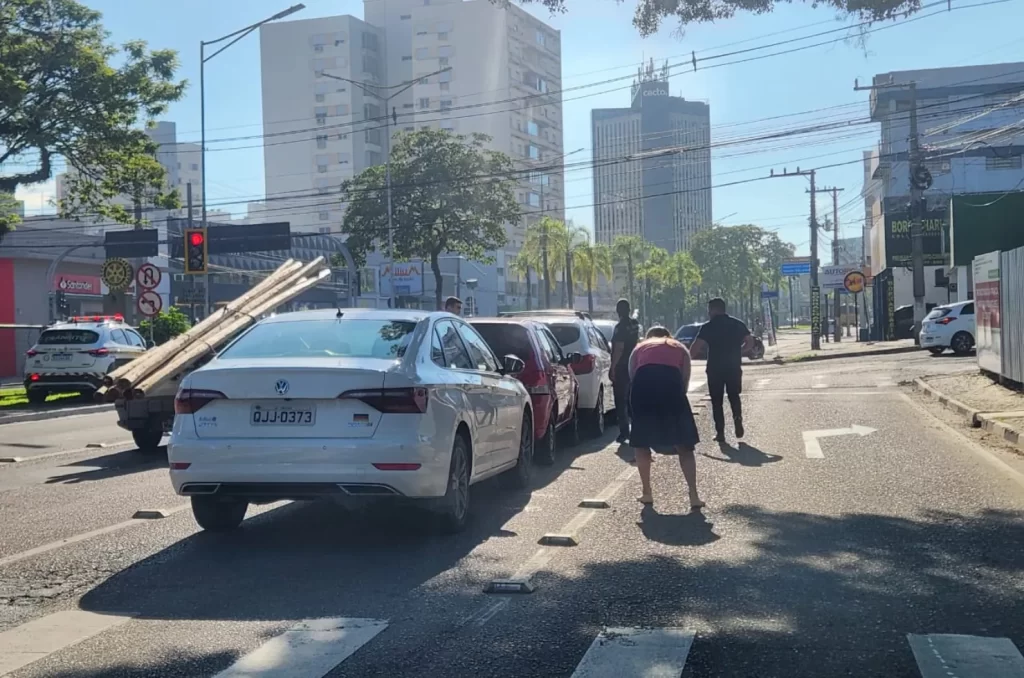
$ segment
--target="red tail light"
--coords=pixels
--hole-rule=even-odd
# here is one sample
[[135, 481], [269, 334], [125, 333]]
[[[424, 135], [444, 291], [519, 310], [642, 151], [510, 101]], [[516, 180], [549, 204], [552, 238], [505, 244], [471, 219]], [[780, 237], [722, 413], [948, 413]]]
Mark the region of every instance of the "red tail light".
[[88, 351], [88, 355], [95, 357], [100, 357], [105, 356], [109, 354], [109, 349], [104, 348], [97, 349]]
[[596, 357], [592, 354], [582, 354], [582, 360], [578, 363], [572, 364], [571, 367], [574, 373], [578, 375], [592, 373], [596, 365]]
[[388, 471], [411, 471], [421, 469], [421, 464], [417, 463], [373, 463], [373, 466], [379, 470]]
[[176, 414], [193, 414], [214, 400], [223, 399], [227, 397], [222, 393], [217, 391], [207, 390], [183, 389], [177, 395], [174, 402], [174, 409]]
[[26, 351], [26, 356], [29, 357], [35, 357], [39, 352], [33, 349], [28, 349], [30, 350]]
[[40, 380], [40, 378], [41, 378], [39, 374], [31, 374], [29, 378], [31, 382], [36, 382]]
[[354, 390], [343, 393], [338, 397], [344, 399], [352, 399], [361, 401], [382, 413], [414, 413], [421, 414], [426, 411], [429, 400], [429, 392], [427, 388], [421, 387], [409, 388], [378, 389], [368, 390]]
[[956, 319], [947, 316], [940, 319], [936, 320], [936, 324], [948, 325]]

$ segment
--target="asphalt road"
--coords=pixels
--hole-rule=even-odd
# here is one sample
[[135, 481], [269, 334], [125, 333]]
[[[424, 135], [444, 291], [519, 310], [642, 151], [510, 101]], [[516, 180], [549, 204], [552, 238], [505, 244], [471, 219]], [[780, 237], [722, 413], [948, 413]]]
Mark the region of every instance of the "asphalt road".
[[[227, 537], [198, 533], [183, 499], [172, 495], [163, 463], [134, 451], [93, 450], [52, 456], [85, 440], [124, 440], [110, 413], [53, 421], [0, 426], [2, 444], [49, 455], [0, 468], [0, 676], [76, 678], [145, 676], [318, 678], [324, 676], [513, 676], [519, 678], [570, 676], [905, 676], [983, 678], [1024, 675], [1016, 647], [1024, 648], [1024, 463], [979, 446], [933, 418], [897, 385], [916, 376], [971, 369], [971, 360], [911, 354], [747, 369], [744, 403], [748, 431], [743, 443], [713, 444], [708, 403], [700, 386], [692, 396], [701, 428], [698, 469], [707, 509], [693, 514], [685, 507], [683, 481], [673, 458], [657, 457], [654, 468], [655, 506], [641, 511], [631, 450], [614, 445], [610, 436], [564, 452], [555, 468], [539, 469], [532, 493], [512, 493], [492, 481], [473, 488], [475, 521], [465, 533], [450, 538], [432, 534], [428, 522], [409, 512], [348, 513], [334, 506], [289, 504], [252, 510], [241, 532]], [[527, 576], [536, 589], [530, 594], [484, 594], [488, 581]], [[577, 546], [540, 546], [544, 534], [573, 533]], [[140, 509], [164, 509], [163, 519], [131, 519]], [[580, 509], [580, 500], [601, 496], [610, 508]]]

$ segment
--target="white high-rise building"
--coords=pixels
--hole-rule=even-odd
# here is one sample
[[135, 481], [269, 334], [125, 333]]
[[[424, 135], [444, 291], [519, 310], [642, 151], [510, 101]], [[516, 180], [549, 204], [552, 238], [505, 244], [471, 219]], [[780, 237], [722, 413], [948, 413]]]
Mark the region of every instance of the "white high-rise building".
[[[278, 214], [291, 221], [293, 230], [340, 232], [344, 208], [337, 194], [341, 182], [370, 166], [382, 163], [388, 150], [381, 117], [391, 114], [393, 134], [427, 128], [446, 129], [462, 135], [481, 133], [491, 137], [490, 147], [508, 154], [525, 173], [516, 191], [525, 217], [508, 228], [509, 244], [496, 254], [493, 305], [481, 289], [476, 302], [480, 314], [520, 303], [521, 286], [505, 278], [506, 263], [523, 246], [526, 225], [543, 215], [564, 218], [560, 34], [517, 6], [502, 7], [485, 0], [364, 0], [364, 20], [346, 16], [267, 24], [261, 28], [262, 73], [267, 200], [291, 208]], [[359, 87], [326, 76], [330, 74], [361, 82], [383, 96], [372, 96]], [[383, 98], [415, 79], [417, 83], [387, 101]], [[451, 70], [422, 78], [446, 68]]]

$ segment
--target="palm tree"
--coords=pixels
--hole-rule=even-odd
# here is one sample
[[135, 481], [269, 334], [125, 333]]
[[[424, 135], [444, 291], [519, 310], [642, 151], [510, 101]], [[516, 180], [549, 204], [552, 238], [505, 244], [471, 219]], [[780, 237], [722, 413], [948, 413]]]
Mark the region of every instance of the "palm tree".
[[539, 263], [538, 270], [543, 272], [544, 282], [544, 300], [545, 308], [551, 308], [550, 295], [558, 271], [564, 258], [560, 245], [564, 240], [565, 223], [544, 215], [538, 222], [527, 227], [525, 241], [523, 249], [530, 252], [530, 256], [534, 261]]
[[667, 296], [678, 300], [676, 310], [678, 323], [682, 324], [685, 320], [686, 298], [688, 291], [701, 284], [702, 280], [701, 272], [688, 251], [678, 251], [671, 255], [663, 267], [663, 278], [666, 285]]
[[593, 291], [594, 286], [598, 284], [598, 276], [604, 276], [607, 280], [611, 280], [613, 275], [612, 256], [611, 249], [607, 245], [590, 243], [589, 233], [585, 233], [583, 238], [574, 245], [572, 261], [574, 270], [586, 284], [588, 301], [588, 309], [591, 314], [594, 310]]
[[626, 267], [628, 296], [631, 304], [635, 303], [634, 298], [634, 274], [637, 266], [645, 260], [650, 245], [642, 237], [634, 235], [628, 236], [618, 236], [613, 240], [612, 247], [613, 256], [616, 263], [625, 263]]
[[561, 244], [564, 252], [563, 289], [567, 308], [573, 308], [575, 293], [573, 277], [575, 249], [582, 242], [589, 242], [589, 233], [585, 227], [575, 225], [571, 220], [565, 224], [564, 233], [564, 240]]
[[522, 249], [516, 255], [508, 264], [509, 270], [524, 277], [526, 285], [526, 310], [532, 310], [532, 290], [531, 271], [537, 270], [537, 264], [531, 252], [526, 249]]

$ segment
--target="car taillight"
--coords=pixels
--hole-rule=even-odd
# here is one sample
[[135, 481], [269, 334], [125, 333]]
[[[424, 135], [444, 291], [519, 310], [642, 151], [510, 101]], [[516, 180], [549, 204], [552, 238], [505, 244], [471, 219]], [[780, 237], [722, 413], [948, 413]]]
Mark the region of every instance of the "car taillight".
[[35, 357], [39, 352], [33, 349], [28, 349], [30, 350], [26, 351], [26, 356], [29, 357]]
[[955, 319], [947, 316], [942, 318], [935, 321], [937, 324], [948, 325]]
[[596, 357], [592, 354], [583, 354], [580, 362], [571, 365], [573, 372], [578, 375], [591, 373], [595, 369], [596, 363]]
[[176, 396], [174, 403], [174, 410], [176, 414], [193, 414], [214, 400], [223, 399], [227, 397], [221, 392], [209, 390], [187, 389], [182, 389]]
[[30, 381], [35, 382], [39, 381], [41, 377], [40, 376], [39, 374], [32, 374], [28, 377]]
[[413, 388], [402, 388], [355, 390], [342, 393], [338, 397], [342, 399], [351, 399], [358, 400], [372, 407], [382, 413], [422, 413], [426, 411], [429, 399], [429, 390], [424, 387], [415, 387]]
[[96, 357], [100, 357], [105, 356], [109, 354], [109, 350], [105, 348], [98, 349], [92, 350], [86, 352], [91, 356]]

